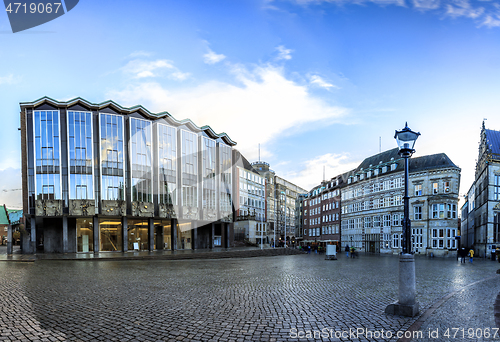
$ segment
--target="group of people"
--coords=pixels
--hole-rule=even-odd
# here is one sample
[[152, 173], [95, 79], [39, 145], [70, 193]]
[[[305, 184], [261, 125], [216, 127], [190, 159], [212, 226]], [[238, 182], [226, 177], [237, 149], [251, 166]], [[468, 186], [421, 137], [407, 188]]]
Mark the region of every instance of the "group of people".
[[347, 258], [348, 257], [354, 258], [358, 256], [358, 254], [355, 247], [349, 247], [349, 245], [346, 245], [345, 250]]
[[461, 263], [466, 263], [466, 258], [469, 257], [470, 264], [471, 263], [473, 263], [474, 251], [472, 248], [467, 252], [467, 250], [466, 249], [462, 247], [458, 252], [461, 259]]

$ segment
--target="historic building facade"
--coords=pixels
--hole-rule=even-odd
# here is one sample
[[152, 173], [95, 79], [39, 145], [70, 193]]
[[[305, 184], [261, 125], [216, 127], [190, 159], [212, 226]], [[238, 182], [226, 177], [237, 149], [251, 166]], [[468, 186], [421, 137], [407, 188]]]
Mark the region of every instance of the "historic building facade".
[[269, 164], [262, 161], [252, 162], [252, 167], [261, 175], [266, 178], [266, 220], [268, 223], [268, 239], [273, 245], [276, 236], [276, 245], [280, 244], [284, 245], [285, 238], [288, 246], [294, 246], [302, 237], [299, 235], [302, 231], [297, 221], [298, 217], [297, 210], [300, 206], [299, 195], [308, 193], [306, 190], [292, 183], [281, 177], [277, 176], [273, 170], [271, 170]]
[[189, 120], [178, 121], [166, 112], [155, 114], [140, 106], [125, 108], [111, 101], [95, 104], [79, 98], [64, 103], [45, 97], [33, 102], [21, 103], [23, 210], [27, 219], [23, 241], [23, 252], [85, 252], [205, 248], [217, 246], [228, 247], [232, 238], [233, 207], [232, 202], [233, 185], [232, 148], [235, 144], [226, 134], [217, 134], [208, 126], [198, 127]]
[[468, 211], [467, 218], [462, 220], [462, 235], [467, 234], [467, 245], [462, 242], [464, 246], [474, 248], [478, 256], [484, 256], [489, 257], [493, 247], [500, 245], [500, 231], [499, 227], [500, 219], [500, 131], [486, 129], [483, 121], [480, 137], [479, 153], [476, 165], [475, 176], [475, 180], [467, 193]]
[[[399, 253], [401, 249], [403, 213], [404, 179], [404, 161], [399, 157], [397, 148], [367, 158], [354, 170], [343, 175], [344, 182], [341, 192], [341, 223], [342, 247], [348, 244], [366, 252], [379, 253]], [[442, 256], [457, 248], [456, 240], [458, 224], [457, 204], [461, 170], [444, 154], [410, 158], [409, 177], [410, 214], [412, 234], [412, 251], [419, 253], [424, 253]]]
[[241, 159], [241, 163], [237, 161], [235, 165], [235, 188], [237, 192], [235, 192], [234, 200], [236, 209], [235, 216], [236, 221], [234, 225], [235, 240], [242, 241], [246, 240], [252, 243], [268, 243], [266, 216], [266, 179], [254, 170], [247, 160], [234, 149], [235, 157], [232, 159], [237, 160]]
[[340, 189], [343, 181], [340, 175], [328, 181], [324, 181], [319, 185], [311, 190], [306, 196], [303, 202], [303, 215], [304, 237], [301, 243], [303, 246], [310, 245], [316, 245], [324, 247], [328, 244], [333, 244], [340, 247], [340, 240], [341, 235], [340, 231], [341, 193]]

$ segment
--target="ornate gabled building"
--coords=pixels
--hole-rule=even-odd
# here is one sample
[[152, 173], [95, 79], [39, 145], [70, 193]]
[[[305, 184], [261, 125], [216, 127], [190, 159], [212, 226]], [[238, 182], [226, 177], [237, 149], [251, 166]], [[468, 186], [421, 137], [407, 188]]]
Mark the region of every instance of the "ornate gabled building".
[[[344, 180], [341, 192], [341, 232], [342, 246], [350, 245], [366, 252], [377, 253], [397, 253], [401, 251], [404, 185], [404, 161], [399, 157], [397, 148], [367, 158], [357, 168], [343, 175]], [[412, 251], [436, 255], [446, 255], [457, 248], [456, 238], [458, 225], [457, 207], [460, 178], [460, 170], [444, 153], [411, 158], [409, 178], [410, 215], [412, 232]]]
[[473, 247], [479, 256], [488, 256], [494, 246], [500, 245], [500, 232], [499, 228], [500, 218], [500, 131], [486, 129], [483, 120], [480, 136], [479, 153], [476, 165], [475, 174], [475, 180], [470, 189], [467, 195], [468, 203], [468, 214], [467, 219], [462, 222], [462, 227], [468, 230], [464, 233], [474, 238], [468, 238], [469, 247]]
[[82, 252], [206, 248], [217, 246], [229, 247], [232, 239], [233, 211], [232, 199], [233, 189], [233, 171], [232, 148], [235, 144], [225, 133], [217, 134], [208, 126], [199, 127], [189, 120], [178, 121], [167, 112], [153, 113], [141, 106], [126, 108], [111, 101], [97, 104], [78, 98], [63, 102], [44, 97], [36, 101], [21, 103], [21, 130], [23, 205], [26, 223], [22, 246], [25, 253], [44, 252]]

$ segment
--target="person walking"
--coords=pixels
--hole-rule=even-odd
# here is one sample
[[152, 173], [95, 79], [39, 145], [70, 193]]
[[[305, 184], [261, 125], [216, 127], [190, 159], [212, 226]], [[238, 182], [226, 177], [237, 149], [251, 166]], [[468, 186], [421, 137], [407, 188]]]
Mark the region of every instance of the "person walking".
[[462, 247], [460, 250], [461, 263], [466, 263], [466, 259], [467, 253], [465, 249], [465, 248]]
[[469, 252], [469, 258], [470, 256], [469, 260], [472, 265], [473, 262], [474, 250], [471, 248]]
[[349, 253], [350, 249], [349, 245], [347, 244], [345, 248], [346, 256], [347, 257], [349, 257]]

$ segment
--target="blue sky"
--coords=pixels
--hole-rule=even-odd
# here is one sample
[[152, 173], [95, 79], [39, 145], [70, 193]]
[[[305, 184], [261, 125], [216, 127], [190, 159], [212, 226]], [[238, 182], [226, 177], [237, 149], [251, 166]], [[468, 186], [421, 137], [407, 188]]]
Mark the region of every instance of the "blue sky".
[[[80, 96], [94, 103], [112, 99], [125, 106], [141, 104], [153, 112], [167, 111], [178, 119], [190, 118], [199, 126], [208, 124], [218, 133], [225, 132], [238, 143], [237, 147], [251, 161], [257, 160], [259, 142], [262, 157], [280, 175], [307, 189], [322, 181], [324, 165], [328, 178], [353, 168], [365, 158], [378, 152], [380, 138], [382, 151], [395, 147], [394, 130], [403, 128], [405, 123], [422, 134], [416, 145], [416, 156], [444, 152], [462, 169], [461, 194], [465, 193], [473, 180], [481, 123], [485, 117], [487, 128], [500, 130], [500, 7], [499, 1], [426, 0], [342, 1], [315, 0], [107, 1], [82, 0], [73, 10], [49, 23], [12, 35], [6, 12], [0, 14], [0, 135], [3, 157], [0, 161], [1, 190], [20, 188], [19, 102], [32, 101], [45, 95], [62, 101]], [[21, 205], [20, 191], [0, 192], [0, 202], [15, 207]]]

